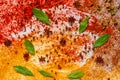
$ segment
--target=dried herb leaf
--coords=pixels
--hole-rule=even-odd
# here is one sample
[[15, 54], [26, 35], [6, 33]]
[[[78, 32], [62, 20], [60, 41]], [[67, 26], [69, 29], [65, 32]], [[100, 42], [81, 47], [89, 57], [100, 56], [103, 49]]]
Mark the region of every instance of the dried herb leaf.
[[35, 54], [35, 50], [34, 45], [28, 40], [26, 38], [24, 44], [28, 52], [33, 55]]
[[94, 48], [99, 47], [105, 43], [107, 42], [110, 37], [110, 35], [109, 34], [105, 34], [101, 36], [95, 41], [95, 42], [93, 46]]
[[26, 76], [34, 76], [32, 72], [28, 69], [26, 67], [20, 66], [14, 66], [13, 68], [19, 73], [20, 73]]
[[53, 78], [53, 77], [50, 73], [43, 70], [40, 70], [39, 73], [46, 77], [50, 77]]
[[34, 15], [35, 15], [37, 19], [49, 25], [50, 24], [50, 20], [49, 20], [47, 15], [41, 10], [37, 8], [33, 8], [32, 10]]
[[87, 27], [89, 21], [89, 17], [87, 17], [81, 21], [79, 27], [79, 33], [80, 33], [84, 32]]
[[69, 79], [78, 79], [84, 76], [84, 73], [81, 71], [76, 70], [76, 71], [71, 72], [68, 76]]

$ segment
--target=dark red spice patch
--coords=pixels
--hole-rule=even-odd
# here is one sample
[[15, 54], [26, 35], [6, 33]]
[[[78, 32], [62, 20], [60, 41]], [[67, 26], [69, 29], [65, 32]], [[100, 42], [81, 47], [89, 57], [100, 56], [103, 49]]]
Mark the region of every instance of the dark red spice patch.
[[42, 57], [42, 55], [39, 59], [40, 62], [45, 62], [45, 57]]
[[65, 46], [66, 45], [66, 41], [63, 37], [60, 41], [61, 46]]
[[28, 53], [25, 53], [24, 56], [23, 56], [26, 61], [28, 61], [30, 56], [29, 55]]
[[75, 18], [74, 17], [70, 17], [69, 16], [68, 21], [70, 23], [71, 27], [72, 25], [75, 21]]
[[110, 78], [107, 79], [110, 80]]
[[58, 65], [58, 69], [62, 69], [61, 65]]
[[100, 56], [98, 56], [95, 60], [96, 63], [99, 64], [103, 65], [104, 63], [104, 61], [102, 57]]
[[79, 54], [79, 56], [81, 59], [82, 61], [83, 59], [83, 55], [81, 54]]
[[7, 39], [6, 39], [4, 43], [4, 45], [8, 47], [9, 46], [12, 44], [11, 40]]
[[45, 31], [45, 33], [47, 36], [48, 37], [52, 34], [52, 30], [51, 32], [49, 28], [47, 28], [43, 31]]

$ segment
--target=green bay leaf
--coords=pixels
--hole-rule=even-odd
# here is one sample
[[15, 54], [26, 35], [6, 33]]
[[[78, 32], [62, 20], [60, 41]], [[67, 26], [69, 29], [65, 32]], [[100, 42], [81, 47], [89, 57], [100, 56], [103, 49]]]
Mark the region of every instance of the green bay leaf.
[[78, 31], [79, 29], [79, 33], [81, 33], [85, 31], [87, 27], [89, 21], [89, 17], [87, 17], [81, 21], [79, 27]]
[[72, 72], [68, 75], [69, 80], [70, 79], [78, 79], [84, 76], [84, 72], [77, 70]]
[[98, 38], [95, 42], [93, 46], [95, 48], [99, 47], [106, 43], [110, 37], [110, 35], [108, 34], [104, 34]]
[[49, 20], [47, 15], [41, 10], [37, 8], [34, 8], [32, 9], [33, 13], [37, 19], [49, 25], [50, 24], [50, 20]]
[[19, 73], [20, 73], [26, 76], [34, 76], [32, 72], [28, 69], [26, 67], [20, 66], [14, 66], [13, 68]]
[[39, 70], [39, 73], [46, 77], [50, 77], [53, 78], [53, 77], [50, 73], [43, 70]]
[[35, 50], [34, 46], [29, 40], [25, 39], [24, 46], [25, 44], [25, 47], [30, 54], [34, 55], [35, 54]]

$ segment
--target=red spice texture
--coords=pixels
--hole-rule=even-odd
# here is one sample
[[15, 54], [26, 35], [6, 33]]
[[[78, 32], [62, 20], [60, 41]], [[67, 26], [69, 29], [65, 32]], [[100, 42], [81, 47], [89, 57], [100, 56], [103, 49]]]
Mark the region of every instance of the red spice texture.
[[12, 33], [17, 33], [22, 30], [31, 18], [33, 14], [32, 13], [32, 8], [36, 7], [41, 9], [46, 8], [48, 8], [62, 4], [66, 4], [66, 2], [68, 6], [70, 4], [68, 3], [74, 0], [0, 0], [0, 43], [3, 43], [4, 42], [6, 38], [12, 40], [12, 39], [9, 35]]

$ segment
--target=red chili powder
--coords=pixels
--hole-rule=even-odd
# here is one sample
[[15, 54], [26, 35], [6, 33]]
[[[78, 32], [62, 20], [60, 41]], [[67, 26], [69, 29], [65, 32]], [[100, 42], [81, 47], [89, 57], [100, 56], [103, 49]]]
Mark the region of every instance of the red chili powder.
[[[32, 8], [36, 7], [41, 9], [45, 8], [49, 8], [53, 6], [56, 6], [60, 4], [64, 4], [67, 3], [68, 0], [8, 0], [10, 1], [5, 0], [1, 0], [0, 3], [0, 21], [1, 19], [0, 24], [0, 43], [3, 43], [6, 38], [9, 38], [8, 35], [9, 37], [12, 32], [15, 33], [17, 33], [18, 32], [24, 28], [26, 23], [28, 23], [28, 22], [31, 18], [33, 14], [32, 13]], [[12, 40], [11, 38], [10, 40]]]

